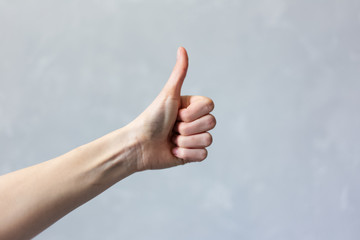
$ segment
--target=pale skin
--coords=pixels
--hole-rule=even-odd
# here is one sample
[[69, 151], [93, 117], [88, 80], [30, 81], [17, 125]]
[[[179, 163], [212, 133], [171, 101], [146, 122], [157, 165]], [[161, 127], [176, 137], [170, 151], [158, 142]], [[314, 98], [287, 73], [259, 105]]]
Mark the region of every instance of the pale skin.
[[0, 176], [0, 239], [27, 239], [32, 238], [71, 211], [93, 198], [124, 178], [134, 173], [150, 169], [163, 169], [191, 162], [201, 162], [207, 157], [207, 148], [212, 142], [212, 136], [208, 131], [215, 127], [216, 120], [210, 113], [214, 107], [213, 101], [207, 97], [199, 96], [180, 96], [182, 84], [185, 78], [188, 66], [188, 58], [186, 50], [180, 46], [177, 53], [177, 61], [169, 79], [160, 93], [145, 111], [129, 124], [87, 144], [81, 146], [63, 155], [36, 165]]

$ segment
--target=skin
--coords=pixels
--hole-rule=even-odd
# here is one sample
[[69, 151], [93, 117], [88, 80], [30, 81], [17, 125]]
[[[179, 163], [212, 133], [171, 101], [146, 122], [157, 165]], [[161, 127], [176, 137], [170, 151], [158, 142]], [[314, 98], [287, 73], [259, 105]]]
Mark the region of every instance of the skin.
[[177, 53], [177, 61], [169, 79], [159, 94], [146, 110], [129, 124], [87, 144], [81, 146], [61, 156], [36, 165], [0, 176], [0, 223], [0, 239], [27, 239], [32, 238], [71, 211], [93, 198], [124, 178], [136, 172], [152, 169], [162, 169], [204, 160], [207, 156], [207, 148], [212, 142], [212, 137], [208, 131], [215, 127], [216, 120], [210, 113], [214, 107], [213, 101], [207, 97], [199, 96], [180, 96], [182, 84], [186, 76], [188, 65], [188, 58], [186, 50], [180, 46]]

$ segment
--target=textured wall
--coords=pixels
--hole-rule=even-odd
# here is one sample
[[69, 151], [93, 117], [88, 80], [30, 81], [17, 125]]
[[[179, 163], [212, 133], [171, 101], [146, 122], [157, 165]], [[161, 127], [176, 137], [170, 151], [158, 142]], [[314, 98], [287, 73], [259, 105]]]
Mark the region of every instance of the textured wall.
[[150, 171], [132, 175], [93, 200], [68, 215], [37, 237], [37, 239], [174, 239], [274, 239], [331, 240], [360, 239], [360, 2], [356, 0], [238, 0], [190, 0], [176, 1], [160, 0], [94, 1], [76, 0], [48, 1], [44, 0], [30, 1], [0, 0], [0, 175], [52, 158], [126, 124], [139, 114], [153, 99], [166, 81], [174, 64], [177, 46], [185, 46], [189, 52], [190, 68], [182, 93], [212, 96], [216, 104], [217, 128], [213, 131], [214, 142], [206, 162], [160, 171]]

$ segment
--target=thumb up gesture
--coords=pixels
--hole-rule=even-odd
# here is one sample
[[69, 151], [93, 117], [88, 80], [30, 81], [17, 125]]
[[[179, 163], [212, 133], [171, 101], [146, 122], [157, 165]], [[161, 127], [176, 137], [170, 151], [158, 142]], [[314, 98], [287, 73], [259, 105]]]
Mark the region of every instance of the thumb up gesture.
[[207, 97], [199, 96], [181, 96], [181, 88], [187, 72], [188, 64], [188, 56], [186, 50], [180, 46], [177, 52], [177, 61], [169, 79], [159, 94], [147, 109], [128, 125], [136, 135], [140, 153], [137, 162], [137, 170], [140, 171], [150, 169], [159, 169], [171, 167], [191, 162], [196, 162], [204, 160], [207, 156], [207, 152], [206, 148], [212, 143], [212, 136], [208, 131], [215, 127], [216, 121], [213, 115], [210, 114], [214, 107], [213, 101]]

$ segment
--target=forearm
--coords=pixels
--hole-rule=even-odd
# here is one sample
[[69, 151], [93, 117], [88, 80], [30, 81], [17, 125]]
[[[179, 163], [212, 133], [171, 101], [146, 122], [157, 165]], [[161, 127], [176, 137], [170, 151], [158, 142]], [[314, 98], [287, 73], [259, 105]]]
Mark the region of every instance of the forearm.
[[213, 109], [214, 105], [211, 99], [199, 96], [180, 96], [181, 87], [185, 77], [188, 65], [188, 57], [184, 48], [179, 48], [177, 54], [177, 62], [169, 79], [163, 89], [146, 110], [127, 126], [104, 136], [90, 143], [77, 148], [64, 155], [34, 166], [5, 175], [0, 177], [0, 239], [27, 239], [34, 236], [71, 211], [99, 194], [117, 182], [135, 172], [150, 169], [163, 169], [191, 162], [198, 162], [204, 160], [207, 155], [206, 147], [210, 146], [212, 139], [211, 135], [207, 132], [215, 126], [216, 120], [210, 113]]
[[0, 177], [0, 207], [1, 211], [0, 218], [0, 239], [18, 239], [29, 238], [34, 236], [59, 219], [71, 211], [99, 194], [120, 180], [135, 172], [136, 168], [138, 153], [137, 141], [132, 132], [125, 127], [104, 136], [94, 141], [73, 150], [61, 156], [40, 164], [14, 172], [8, 174]]

